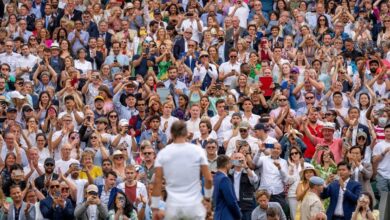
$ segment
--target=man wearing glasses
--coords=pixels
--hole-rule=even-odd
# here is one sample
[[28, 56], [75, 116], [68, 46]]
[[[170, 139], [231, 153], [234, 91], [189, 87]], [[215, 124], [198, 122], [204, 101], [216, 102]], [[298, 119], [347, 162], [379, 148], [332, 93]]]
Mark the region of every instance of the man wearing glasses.
[[58, 180], [54, 180], [50, 182], [50, 186], [49, 195], [45, 199], [40, 202], [40, 210], [44, 218], [49, 219], [73, 219], [74, 215], [74, 208], [70, 199], [64, 198], [61, 196], [60, 187], [60, 183]]
[[51, 181], [56, 180], [59, 178], [59, 175], [55, 173], [54, 172], [55, 166], [55, 162], [53, 158], [46, 158], [45, 162], [44, 163], [44, 174], [41, 175], [34, 180], [35, 185], [39, 191], [40, 191], [44, 194], [43, 195], [47, 196], [49, 190], [47, 187], [50, 183]]
[[187, 52], [188, 50], [188, 44], [191, 39], [193, 32], [192, 28], [186, 28], [185, 30], [184, 28], [183, 37], [175, 42], [173, 49], [173, 52], [175, 59], [180, 59], [180, 55], [184, 52]]
[[295, 117], [295, 113], [296, 114], [294, 110], [290, 108], [287, 97], [284, 95], [279, 95], [277, 101], [278, 99], [278, 103], [279, 107], [275, 109], [270, 112], [270, 116], [274, 119], [272, 120], [276, 122], [279, 117], [283, 115], [287, 115], [288, 111], [289, 112], [291, 117]]
[[5, 41], [5, 52], [0, 54], [0, 63], [3, 64], [5, 63], [9, 65], [10, 69], [9, 76], [11, 76], [15, 77], [16, 73], [16, 65], [20, 57], [20, 54], [16, 53], [13, 52], [14, 47], [14, 43], [13, 40], [10, 39]]
[[239, 134], [229, 140], [228, 145], [226, 151], [226, 155], [230, 157], [235, 152], [238, 150], [237, 145], [238, 142], [245, 141], [249, 144], [252, 151], [253, 152], [257, 152], [258, 147], [257, 142], [258, 142], [257, 139], [250, 135], [249, 132], [251, 127], [249, 123], [244, 121], [242, 121], [239, 126]]

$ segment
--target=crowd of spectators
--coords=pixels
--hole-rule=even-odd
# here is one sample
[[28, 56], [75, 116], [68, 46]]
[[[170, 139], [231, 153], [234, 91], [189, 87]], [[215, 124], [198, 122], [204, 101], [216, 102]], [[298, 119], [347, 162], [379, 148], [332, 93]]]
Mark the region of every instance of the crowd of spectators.
[[[197, 145], [207, 160], [208, 168], [214, 179], [213, 196], [208, 197], [208, 174], [198, 180], [202, 190], [197, 193], [205, 196], [205, 215], [195, 219], [235, 220], [280, 219], [312, 220], [329, 219], [338, 220], [379, 219], [378, 205], [382, 196], [390, 190], [390, 2], [386, 0], [104, 0], [2, 0], [0, 7], [0, 219], [47, 219], [130, 220], [175, 219], [169, 201], [179, 196], [175, 190], [192, 175], [183, 171], [193, 158], [171, 157], [165, 147], [174, 142], [172, 127], [178, 120], [186, 124], [186, 142]], [[171, 178], [165, 182], [156, 181], [155, 170], [167, 163], [167, 158], [176, 162], [178, 173], [163, 173]], [[162, 197], [157, 203], [152, 201], [152, 193]]]

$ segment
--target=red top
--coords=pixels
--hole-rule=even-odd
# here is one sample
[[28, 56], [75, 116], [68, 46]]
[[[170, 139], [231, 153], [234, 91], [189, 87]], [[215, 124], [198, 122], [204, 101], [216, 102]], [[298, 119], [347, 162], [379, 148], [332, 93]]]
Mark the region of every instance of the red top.
[[133, 186], [129, 187], [125, 185], [125, 193], [127, 197], [130, 201], [132, 203], [136, 202], [136, 184]]
[[[304, 144], [305, 143], [307, 147], [305, 152], [304, 154], [304, 158], [309, 158], [310, 160], [313, 156], [315, 151], [315, 147], [308, 137], [305, 134], [302, 140], [303, 140]], [[311, 134], [315, 137], [323, 138], [322, 131], [321, 133], [322, 126], [318, 125], [317, 125], [313, 128], [309, 125], [308, 124], [308, 128]]]

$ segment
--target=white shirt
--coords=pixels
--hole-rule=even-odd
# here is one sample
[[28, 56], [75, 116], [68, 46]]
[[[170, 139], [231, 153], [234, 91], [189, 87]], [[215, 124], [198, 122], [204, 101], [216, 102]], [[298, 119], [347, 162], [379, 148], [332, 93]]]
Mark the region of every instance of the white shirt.
[[[250, 12], [248, 6], [245, 2], [242, 2], [242, 6], [236, 10], [234, 16], [237, 16], [239, 18], [240, 22], [239, 26], [246, 29], [247, 27], [247, 20]], [[234, 11], [235, 5], [234, 5], [230, 7], [229, 6], [229, 11], [228, 13], [229, 15]]]
[[155, 167], [162, 167], [166, 183], [166, 188], [168, 195], [167, 204], [174, 206], [194, 206], [199, 204], [202, 200], [200, 176], [200, 167], [204, 165], [208, 166], [207, 158], [204, 150], [200, 147], [196, 145], [188, 143], [178, 144], [173, 143], [173, 144], [168, 145], [158, 153], [155, 163]]
[[103, 188], [100, 198], [102, 204], [107, 207], [108, 210], [108, 205], [110, 193], [112, 189], [110, 189], [106, 192], [104, 188], [104, 185]]
[[275, 160], [270, 157], [272, 156], [260, 156], [258, 152], [255, 156], [253, 161], [260, 170], [261, 176], [260, 185], [259, 189], [268, 189], [271, 195], [276, 195], [282, 193], [284, 190], [285, 183], [287, 179], [288, 167], [287, 161], [281, 158], [278, 159], [281, 166], [281, 170], [278, 170], [274, 163]]
[[244, 122], [248, 122], [250, 124], [251, 128], [255, 128], [254, 127], [258, 122], [258, 121], [260, 118], [260, 116], [255, 114], [251, 113], [251, 115], [248, 119], [244, 114], [243, 112], [242, 117], [242, 121]]
[[[390, 161], [390, 153], [386, 153], [386, 154], [380, 162], [379, 162], [377, 170], [380, 175], [384, 178], [386, 179], [390, 179], [390, 165], [389, 167]], [[385, 140], [378, 143], [374, 146], [373, 152], [373, 156], [377, 156], [381, 154], [386, 150], [384, 149], [390, 148], [390, 142]]]
[[[245, 169], [241, 169], [241, 171], [238, 171], [234, 170], [234, 191], [237, 199], [239, 202], [240, 195], [239, 197], [240, 187], [240, 182], [241, 176], [244, 170]], [[258, 180], [258, 178], [256, 174], [252, 171], [253, 176], [248, 176], [250, 182], [253, 186]]]
[[[70, 114], [72, 119], [72, 122], [76, 131], [77, 130], [82, 126], [79, 126], [75, 118], [73, 110]], [[59, 112], [58, 118], [63, 118], [61, 117], [67, 113], [68, 112], [64, 111], [60, 113]], [[83, 112], [77, 111], [77, 114], [83, 119], [84, 119], [84, 115]]]
[[[201, 35], [202, 32], [198, 29], [198, 25], [196, 20], [195, 19], [191, 21], [191, 19], [185, 19], [182, 23], [181, 28], [182, 30], [186, 30], [188, 28], [192, 28], [193, 31], [192, 38], [190, 38], [198, 43], [200, 43]], [[203, 23], [200, 19], [199, 21], [203, 32]]]
[[[37, 171], [38, 170], [34, 170], [34, 171], [31, 175], [28, 180], [30, 181], [34, 181], [38, 176], [39, 178], [39, 175]], [[24, 166], [23, 170], [25, 175], [28, 174], [31, 170], [30, 166]], [[38, 164], [39, 169], [43, 172], [45, 172], [43, 164], [39, 163]]]
[[20, 59], [21, 55], [17, 53], [12, 52], [11, 54], [7, 54], [6, 52], [0, 54], [0, 64], [7, 63], [9, 66], [10, 64], [10, 74], [11, 76], [15, 76], [16, 67], [19, 59]]
[[87, 74], [88, 71], [92, 70], [92, 66], [91, 62], [84, 60], [86, 61], [82, 62], [78, 59], [74, 61], [74, 65], [76, 69], [79, 69], [83, 72], [80, 74]]
[[[223, 136], [224, 132], [232, 129], [231, 118], [230, 116], [227, 116], [222, 120], [221, 125], [217, 132], [218, 142], [218, 143], [221, 147], [225, 139], [227, 139], [228, 138]], [[213, 129], [220, 117], [218, 114], [214, 116], [210, 119], [210, 123], [211, 122]]]
[[257, 153], [258, 149], [258, 139], [255, 138], [250, 135], [248, 135], [248, 137], [244, 139], [242, 138], [240, 134], [238, 134], [238, 135], [230, 139], [228, 143], [227, 149], [225, 154], [230, 157], [233, 153], [237, 150], [236, 143], [238, 140], [243, 140], [247, 141], [251, 149], [252, 153]]
[[[237, 63], [233, 64], [232, 63], [228, 61], [223, 63], [222, 63], [219, 68], [219, 72], [223, 72], [225, 75], [229, 73], [234, 69], [237, 73], [240, 73], [240, 63], [236, 62]], [[224, 79], [224, 85], [230, 86], [231, 88], [236, 85], [237, 77], [237, 76], [233, 75], [235, 76], [230, 76]]]
[[164, 126], [165, 122], [168, 122], [168, 124], [167, 128], [164, 133], [166, 134], [167, 138], [167, 140], [169, 140], [171, 136], [171, 132], [170, 132], [172, 124], [176, 121], [180, 120], [179, 119], [173, 116], [171, 116], [167, 119], [166, 119], [162, 116], [159, 118], [161, 119], [160, 128], [161, 131], [164, 131]]
[[69, 167], [72, 163], [76, 163], [79, 164], [80, 162], [78, 160], [71, 158], [69, 160], [65, 161], [62, 159], [56, 160], [55, 167], [56, 165], [56, 172], [58, 168], [60, 169], [62, 173], [64, 173], [68, 171]]
[[[146, 186], [142, 183], [138, 181], [136, 183], [136, 198], [140, 198], [140, 194], [141, 195], [148, 200], [148, 194], [146, 188]], [[121, 182], [123, 183], [118, 184], [117, 188], [125, 192], [125, 182]], [[139, 203], [137, 207], [138, 211], [142, 208], [142, 203]]]
[[346, 187], [347, 183], [348, 185], [349, 178], [345, 181], [344, 186], [344, 188], [340, 188], [342, 187], [340, 186], [338, 198], [336, 208], [334, 214], [335, 215], [340, 216], [344, 216], [343, 207], [343, 203], [344, 195]]
[[207, 70], [206, 67], [203, 65], [201, 65], [201, 67], [199, 69], [197, 68], [194, 69], [193, 79], [196, 79], [194, 78], [199, 77], [199, 81], [202, 83], [207, 73], [210, 77], [215, 80], [217, 79], [218, 75], [217, 69], [215, 65], [211, 64], [209, 64], [209, 68]]
[[[38, 63], [38, 61], [39, 61], [37, 57], [31, 54], [30, 54], [26, 56], [20, 56], [18, 60], [17, 59], [16, 67], [19, 68], [26, 68], [26, 67], [30, 69], [31, 70], [34, 66], [34, 65]], [[29, 80], [30, 78], [28, 77], [30, 77], [28, 72], [26, 72], [20, 76], [25, 80]]]
[[202, 119], [198, 118], [194, 120], [191, 119], [187, 121], [186, 120], [186, 124], [188, 132], [194, 134], [195, 132], [199, 132], [199, 124], [201, 120]]
[[[61, 150], [63, 146], [67, 143], [68, 143], [68, 134], [64, 134], [62, 138], [58, 145], [54, 151], [54, 158], [55, 160], [59, 160], [61, 157]], [[62, 134], [62, 130], [58, 131], [56, 131], [52, 136], [51, 141], [54, 141], [59, 138]]]
[[[84, 188], [87, 183], [88, 185], [88, 180], [84, 179], [79, 179], [75, 180], [73, 179], [69, 176], [67, 179], [73, 182], [74, 186], [75, 184], [77, 189], [77, 195], [76, 193], [77, 199], [76, 204], [78, 205], [82, 203], [84, 199]], [[103, 201], [102, 199], [102, 204], [104, 204]], [[104, 190], [103, 191], [104, 193]]]

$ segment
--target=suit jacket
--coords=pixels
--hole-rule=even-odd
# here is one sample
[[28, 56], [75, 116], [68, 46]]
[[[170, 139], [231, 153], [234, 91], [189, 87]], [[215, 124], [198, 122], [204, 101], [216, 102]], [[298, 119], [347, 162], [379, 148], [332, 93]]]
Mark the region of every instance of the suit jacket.
[[48, 31], [52, 34], [57, 26], [57, 17], [53, 15], [48, 16], [50, 17], [49, 20], [48, 24], [47, 25], [46, 22], [46, 14], [45, 16], [44, 14], [42, 19], [44, 23], [44, 27], [46, 28], [46, 24], [47, 26]]
[[[109, 50], [111, 49], [112, 43], [112, 34], [108, 32], [105, 32], [105, 36], [104, 38], [105, 42], [105, 46], [106, 46], [108, 52], [110, 52]], [[104, 35], [104, 34], [99, 32], [98, 35], [98, 37], [100, 37]]]
[[[34, 180], [35, 185], [39, 191], [40, 191], [44, 194], [43, 195], [47, 196], [47, 189], [45, 187], [45, 181], [44, 183], [45, 179], [45, 174], [42, 175], [38, 177]], [[52, 180], [56, 180], [60, 177], [57, 174], [53, 173]]]
[[[234, 31], [233, 27], [232, 27], [227, 30], [226, 29], [225, 37], [225, 41], [234, 41]], [[239, 27], [239, 38], [240, 38], [244, 37], [246, 33], [246, 29], [241, 27]]]
[[[74, 215], [77, 220], [88, 220], [91, 218], [89, 218], [87, 210], [88, 206], [84, 201], [83, 203], [77, 206], [75, 210]], [[97, 206], [96, 215], [97, 219], [100, 220], [106, 220], [108, 217], [108, 211], [106, 207], [101, 203]]]
[[[82, 12], [77, 10], [74, 10], [71, 16], [70, 20], [74, 21], [81, 20], [82, 20]], [[58, 9], [58, 15], [57, 20], [59, 25], [60, 20], [64, 15], [64, 9]]]
[[185, 52], [185, 41], [183, 37], [179, 39], [175, 42], [175, 43], [173, 47], [173, 54], [175, 58], [175, 59], [179, 59], [181, 54], [184, 52]]
[[[195, 57], [192, 57], [191, 62], [190, 59], [188, 57], [184, 60], [184, 64], [188, 66], [191, 70], [192, 71], [194, 71], [194, 69], [196, 66], [196, 61], [197, 61], [199, 57], [199, 53], [197, 50], [195, 53]], [[186, 52], [183, 51], [180, 55], [180, 56], [179, 60], [180, 59], [185, 56], [186, 56]]]
[[218, 171], [215, 175], [213, 179], [214, 184], [213, 199], [215, 205], [214, 220], [234, 220], [241, 219], [241, 214], [237, 199], [235, 195], [233, 185], [230, 179], [222, 172]]
[[103, 53], [99, 51], [96, 51], [96, 55], [93, 59], [90, 55], [90, 51], [88, 47], [86, 48], [87, 52], [86, 60], [91, 62], [93, 64], [95, 61], [96, 63], [96, 67], [99, 71], [100, 69], [100, 68], [104, 61], [103, 57]]
[[[30, 14], [32, 15], [27, 15], [25, 18], [25, 19], [27, 23], [27, 28], [25, 28], [29, 31], [34, 31], [35, 29], [35, 20], [36, 18], [34, 14]], [[22, 19], [21, 15], [20, 17], [19, 15], [18, 20]]]
[[[35, 215], [36, 211], [35, 210], [35, 206], [33, 205], [31, 205], [28, 211], [27, 217], [24, 210], [26, 209], [27, 203], [23, 202], [22, 201], [22, 205], [20, 209], [19, 216], [18, 220], [35, 220]], [[14, 211], [14, 205], [13, 203], [11, 204], [10, 205], [8, 214], [4, 214], [2, 218], [2, 220], [15, 220]]]
[[[108, 210], [114, 209], [114, 207], [115, 197], [118, 192], [122, 192], [123, 191], [117, 188], [118, 187], [113, 187], [110, 192], [108, 204], [107, 203]], [[99, 193], [99, 199], [101, 195], [104, 188], [104, 185], [100, 185], [99, 187], [98, 185], [98, 191], [99, 189], [98, 195]]]
[[74, 208], [72, 204], [71, 200], [67, 199], [66, 200], [65, 208], [57, 207], [53, 208], [52, 206], [53, 202], [53, 198], [51, 196], [47, 196], [44, 200], [40, 201], [40, 209], [42, 214], [44, 218], [50, 219], [61, 220], [73, 219], [74, 215]]
[[[350, 220], [351, 219], [352, 213], [355, 209], [357, 204], [357, 202], [362, 191], [362, 187], [361, 184], [355, 181], [350, 178], [346, 186], [346, 189], [344, 193], [343, 204], [344, 219], [346, 220]], [[335, 212], [338, 200], [340, 187], [339, 182], [339, 181], [335, 180], [329, 185], [324, 190], [321, 194], [321, 199], [325, 199], [330, 197], [330, 204], [326, 212], [328, 220], [332, 220], [333, 218], [334, 212]]]
[[[362, 190], [363, 192], [367, 192], [371, 195], [374, 200], [373, 202], [375, 207], [375, 203], [376, 204], [374, 193], [371, 185], [370, 180], [373, 174], [373, 168], [371, 163], [367, 163], [363, 162], [361, 164], [363, 167], [363, 169], [357, 173], [358, 182], [362, 185]], [[356, 178], [356, 174], [354, 171], [351, 176], [355, 181]]]

